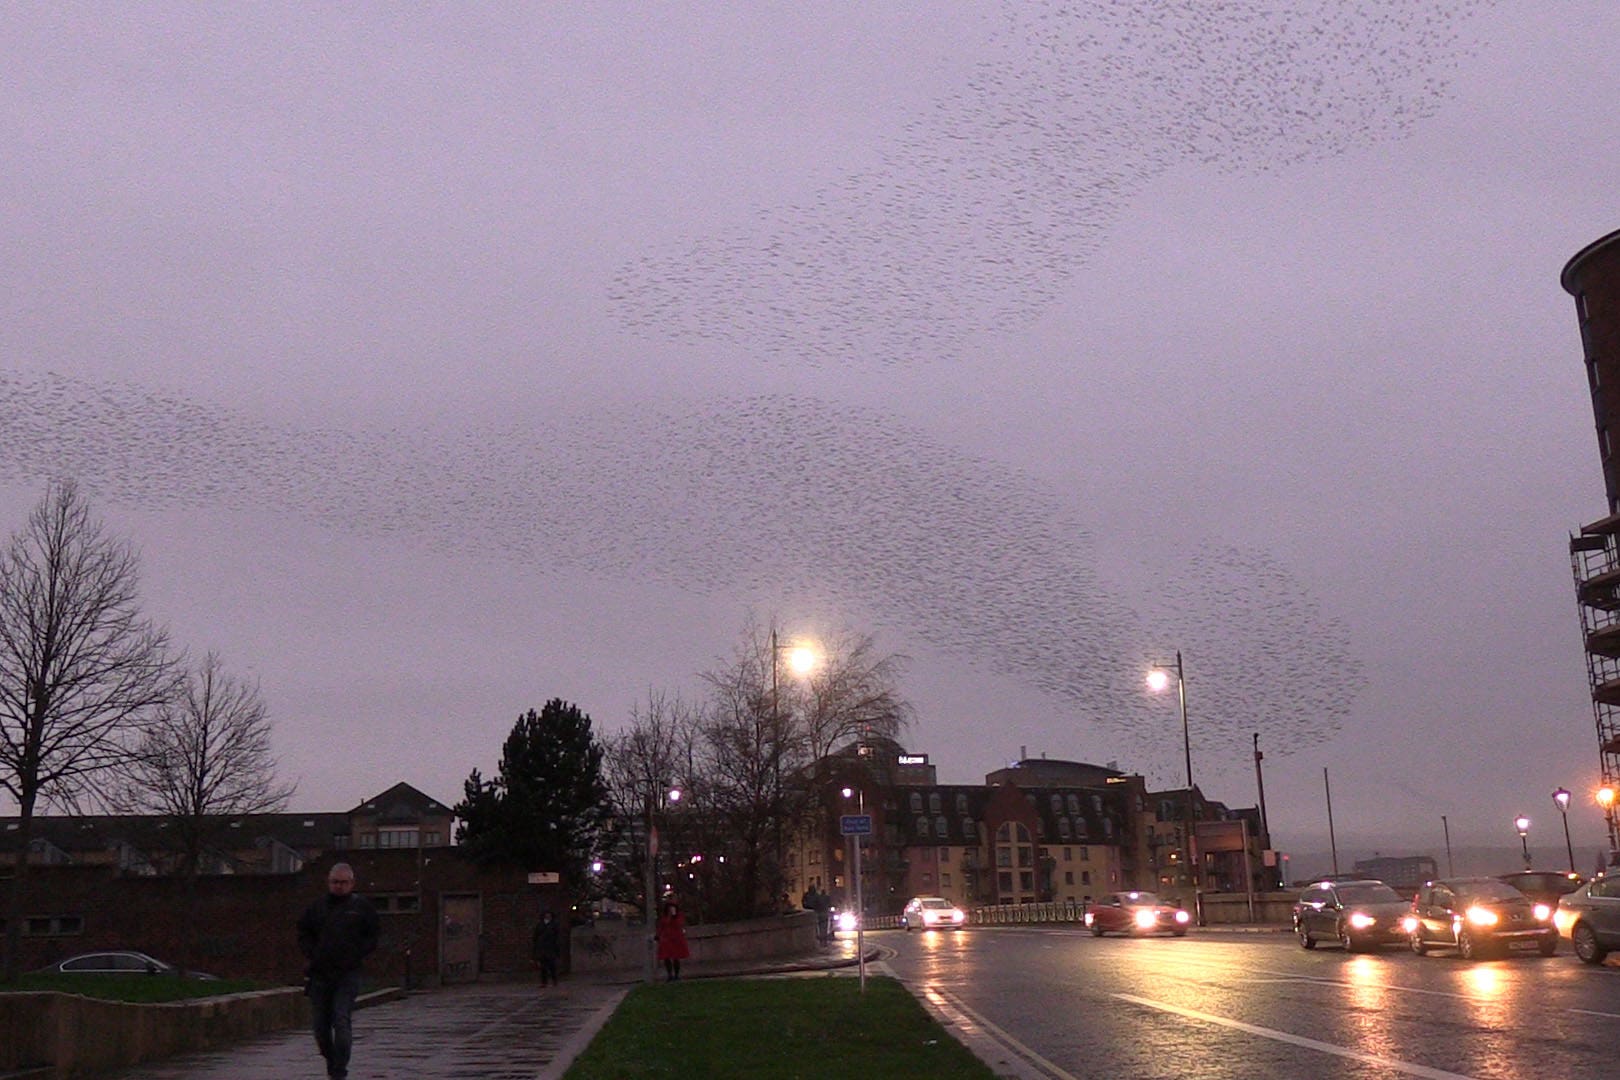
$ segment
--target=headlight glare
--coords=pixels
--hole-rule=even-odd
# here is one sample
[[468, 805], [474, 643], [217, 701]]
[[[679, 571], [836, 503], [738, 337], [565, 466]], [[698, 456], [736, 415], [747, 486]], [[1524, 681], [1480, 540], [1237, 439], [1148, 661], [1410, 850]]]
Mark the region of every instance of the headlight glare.
[[1178, 910], [1175, 914], [1175, 921], [1180, 924], [1185, 924], [1190, 922], [1190, 914], [1184, 910]]
[[1499, 920], [1496, 913], [1488, 909], [1476, 906], [1468, 908], [1465, 914], [1465, 918], [1470, 924], [1483, 927], [1496, 925]]
[[1548, 905], [1544, 904], [1536, 904], [1533, 910], [1534, 916], [1538, 921], [1546, 921], [1552, 916], [1552, 910]]
[[1137, 911], [1133, 917], [1136, 925], [1140, 928], [1148, 928], [1153, 926], [1156, 920], [1154, 911], [1144, 908]]
[[1373, 926], [1376, 922], [1375, 918], [1363, 912], [1354, 912], [1349, 917], [1348, 922], [1351, 927], [1360, 930], [1364, 930]]

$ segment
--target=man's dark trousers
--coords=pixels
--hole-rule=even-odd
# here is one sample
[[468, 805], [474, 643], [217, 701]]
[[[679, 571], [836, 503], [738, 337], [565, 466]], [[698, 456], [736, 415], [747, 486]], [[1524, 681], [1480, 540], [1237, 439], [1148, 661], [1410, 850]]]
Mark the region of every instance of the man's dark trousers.
[[327, 1063], [328, 1077], [345, 1078], [352, 1050], [352, 1015], [359, 989], [360, 976], [358, 970], [335, 978], [312, 977], [309, 984], [309, 996], [311, 1000], [313, 1033], [319, 1049]]

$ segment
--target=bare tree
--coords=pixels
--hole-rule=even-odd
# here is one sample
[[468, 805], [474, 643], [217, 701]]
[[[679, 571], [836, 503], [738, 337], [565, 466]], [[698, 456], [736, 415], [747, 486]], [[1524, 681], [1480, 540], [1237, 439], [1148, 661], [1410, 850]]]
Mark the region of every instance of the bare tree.
[[131, 765], [108, 795], [108, 802], [119, 812], [159, 815], [167, 820], [181, 850], [180, 873], [195, 877], [207, 847], [228, 829], [230, 818], [278, 812], [285, 808], [296, 788], [276, 779], [277, 762], [271, 750], [271, 723], [259, 685], [226, 674], [220, 657], [211, 651], [186, 678], [175, 699], [160, 709], [142, 739]]
[[35, 810], [42, 799], [72, 808], [92, 789], [98, 774], [128, 762], [132, 748], [154, 712], [170, 699], [174, 683], [165, 633], [140, 616], [137, 603], [138, 560], [130, 544], [108, 534], [72, 481], [57, 481], [0, 553], [0, 784], [19, 805], [18, 857], [7, 906], [4, 978], [15, 980], [19, 963], [21, 908]]
[[[703, 788], [695, 773], [696, 709], [679, 698], [651, 691], [645, 704], [633, 707], [629, 726], [607, 744], [603, 770], [619, 827], [612, 835], [613, 842], [624, 845], [623, 860], [605, 860], [602, 886], [607, 893], [623, 900], [638, 897], [645, 891], [647, 807], [663, 811], [667, 791], [673, 787], [689, 792]], [[662, 823], [666, 850], [674, 851], [695, 841], [687, 833], [702, 826], [701, 814], [685, 813], [667, 816]], [[629, 844], [631, 836], [641, 836], [640, 842]]]

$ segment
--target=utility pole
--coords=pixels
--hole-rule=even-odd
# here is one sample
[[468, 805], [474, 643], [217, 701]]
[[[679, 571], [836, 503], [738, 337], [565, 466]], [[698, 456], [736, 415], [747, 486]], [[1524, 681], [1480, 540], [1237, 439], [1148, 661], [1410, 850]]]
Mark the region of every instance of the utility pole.
[[1255, 772], [1256, 773], [1260, 822], [1261, 843], [1264, 850], [1270, 850], [1273, 846], [1270, 835], [1264, 793], [1262, 763], [1263, 755], [1258, 746], [1259, 732], [1253, 734]]
[[1323, 770], [1327, 812], [1330, 835], [1330, 845], [1332, 856], [1332, 872], [1335, 877], [1339, 875], [1339, 866], [1336, 845], [1336, 840], [1331, 802], [1331, 791], [1327, 766]]

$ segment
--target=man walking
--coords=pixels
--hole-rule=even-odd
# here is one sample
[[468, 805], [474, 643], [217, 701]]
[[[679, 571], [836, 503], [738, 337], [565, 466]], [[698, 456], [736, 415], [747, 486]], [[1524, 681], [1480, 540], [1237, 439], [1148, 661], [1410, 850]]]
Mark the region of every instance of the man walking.
[[358, 993], [362, 960], [378, 946], [379, 919], [371, 903], [354, 893], [355, 875], [348, 863], [336, 863], [327, 874], [328, 894], [308, 907], [297, 923], [299, 947], [307, 960], [307, 993], [311, 1000], [314, 1040], [327, 1063], [327, 1075], [335, 1080], [346, 1078], [352, 1046], [352, 1014]]

